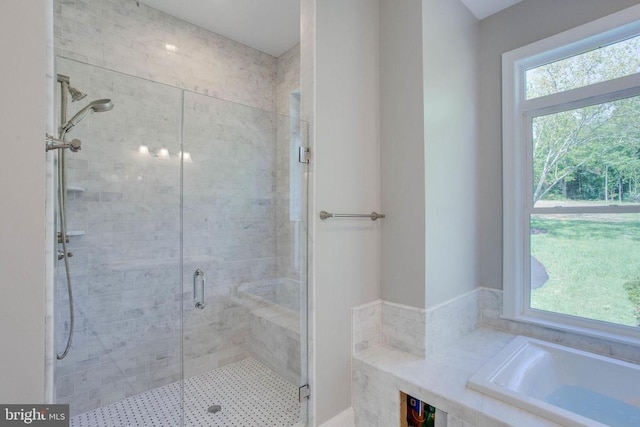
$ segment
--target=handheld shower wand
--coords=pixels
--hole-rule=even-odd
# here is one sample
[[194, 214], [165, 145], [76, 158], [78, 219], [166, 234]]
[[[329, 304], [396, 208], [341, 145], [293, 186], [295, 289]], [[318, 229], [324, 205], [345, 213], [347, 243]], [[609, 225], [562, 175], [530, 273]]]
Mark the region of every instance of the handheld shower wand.
[[61, 139], [64, 139], [64, 134], [68, 133], [72, 128], [85, 118], [88, 113], [103, 112], [111, 110], [114, 106], [110, 99], [100, 99], [94, 101], [90, 103], [79, 111], [66, 123], [62, 126], [61, 131]]

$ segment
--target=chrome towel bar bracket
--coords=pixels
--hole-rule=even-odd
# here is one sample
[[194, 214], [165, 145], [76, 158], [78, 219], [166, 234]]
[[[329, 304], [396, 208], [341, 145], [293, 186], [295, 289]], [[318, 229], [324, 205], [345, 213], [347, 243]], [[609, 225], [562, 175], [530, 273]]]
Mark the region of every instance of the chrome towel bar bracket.
[[381, 213], [373, 212], [369, 214], [344, 214], [330, 213], [326, 211], [321, 211], [319, 215], [321, 220], [324, 220], [330, 218], [369, 218], [373, 221], [386, 217], [386, 215]]

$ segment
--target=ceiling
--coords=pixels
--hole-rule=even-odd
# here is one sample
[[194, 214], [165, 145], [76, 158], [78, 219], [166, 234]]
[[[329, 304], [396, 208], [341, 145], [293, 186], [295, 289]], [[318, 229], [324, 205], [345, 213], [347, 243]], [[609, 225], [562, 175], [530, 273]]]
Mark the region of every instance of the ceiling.
[[521, 0], [461, 0], [474, 15], [480, 20], [481, 20], [489, 16], [520, 2]]
[[[300, 0], [140, 0], [140, 2], [181, 19], [276, 57], [281, 55], [299, 42], [300, 34], [299, 16], [300, 12]], [[523, 0], [461, 0], [478, 19], [483, 19]]]

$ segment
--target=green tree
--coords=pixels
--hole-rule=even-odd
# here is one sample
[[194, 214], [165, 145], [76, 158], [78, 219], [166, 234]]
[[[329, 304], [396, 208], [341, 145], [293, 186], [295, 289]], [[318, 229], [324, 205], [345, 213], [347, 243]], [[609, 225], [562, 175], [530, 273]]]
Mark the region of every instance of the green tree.
[[[533, 118], [533, 194], [534, 202], [545, 197], [567, 197], [567, 184], [576, 182], [580, 184], [575, 195], [579, 198], [593, 198], [593, 188], [603, 188], [599, 196], [607, 201], [614, 194], [622, 202], [625, 191], [632, 192], [632, 182], [637, 184], [640, 167], [639, 131], [640, 103], [639, 98], [630, 98]], [[536, 68], [527, 72], [527, 98], [534, 98], [572, 89], [631, 74], [640, 70], [640, 36], [629, 40]], [[581, 192], [581, 187], [589, 191]]]

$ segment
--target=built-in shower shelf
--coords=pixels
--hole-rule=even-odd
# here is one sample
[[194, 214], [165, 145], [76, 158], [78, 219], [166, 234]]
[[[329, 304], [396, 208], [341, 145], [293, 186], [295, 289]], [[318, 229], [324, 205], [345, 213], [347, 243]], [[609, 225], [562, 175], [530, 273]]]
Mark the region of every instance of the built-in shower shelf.
[[71, 230], [66, 232], [67, 236], [81, 236], [86, 234], [84, 230]]
[[77, 185], [67, 185], [67, 191], [70, 192], [86, 192], [86, 187], [81, 186]]

